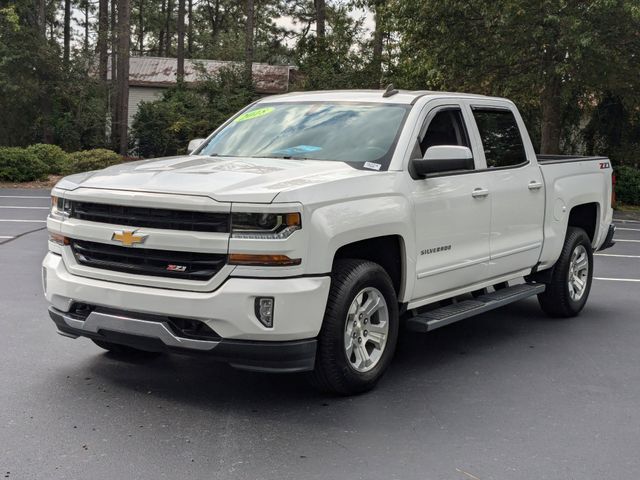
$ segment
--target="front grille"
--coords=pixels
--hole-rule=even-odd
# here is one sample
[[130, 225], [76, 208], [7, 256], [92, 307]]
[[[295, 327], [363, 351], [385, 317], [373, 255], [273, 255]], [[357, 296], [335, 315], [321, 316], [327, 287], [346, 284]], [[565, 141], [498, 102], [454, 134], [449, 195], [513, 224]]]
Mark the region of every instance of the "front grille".
[[173, 251], [123, 247], [107, 244], [77, 240], [71, 240], [71, 248], [78, 263], [91, 267], [135, 274], [194, 280], [207, 280], [213, 277], [225, 264], [227, 260], [227, 255], [206, 253]]
[[[88, 221], [119, 225], [162, 229], [207, 232], [220, 232], [224, 233], [230, 231], [230, 214], [223, 212], [208, 212], [137, 207], [75, 201], [70, 201], [70, 217]], [[64, 208], [69, 208], [66, 204]]]

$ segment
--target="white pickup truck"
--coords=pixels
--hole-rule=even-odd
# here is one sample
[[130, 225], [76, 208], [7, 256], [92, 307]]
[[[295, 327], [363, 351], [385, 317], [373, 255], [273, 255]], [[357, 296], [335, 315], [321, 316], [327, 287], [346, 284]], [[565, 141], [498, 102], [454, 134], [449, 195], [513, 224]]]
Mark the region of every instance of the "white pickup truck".
[[48, 218], [49, 252], [43, 262], [43, 283], [51, 317], [62, 335], [73, 338], [84, 336], [117, 355], [168, 351], [205, 354], [240, 368], [276, 372], [309, 371], [318, 388], [350, 395], [373, 387], [392, 360], [401, 323], [411, 330], [425, 332], [535, 294], [548, 315], [566, 317], [580, 313], [592, 287], [593, 251], [612, 245], [611, 164], [606, 157], [537, 156], [516, 106], [506, 99], [464, 94], [388, 90], [384, 91], [344, 91], [297, 93], [265, 98], [245, 108], [209, 136], [190, 155], [135, 162], [63, 178], [52, 191], [52, 208]]

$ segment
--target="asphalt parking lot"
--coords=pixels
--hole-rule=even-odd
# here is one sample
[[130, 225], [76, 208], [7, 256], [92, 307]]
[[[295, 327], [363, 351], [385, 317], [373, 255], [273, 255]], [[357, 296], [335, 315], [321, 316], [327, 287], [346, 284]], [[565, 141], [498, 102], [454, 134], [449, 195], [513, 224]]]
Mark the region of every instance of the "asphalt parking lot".
[[298, 375], [271, 376], [238, 371], [210, 361], [177, 356], [122, 363], [84, 339], [71, 340], [57, 335], [47, 313], [40, 280], [40, 263], [46, 251], [45, 219], [49, 203], [47, 190], [0, 190], [0, 326], [0, 478], [29, 479], [138, 479], [446, 479], [636, 479], [640, 465], [640, 222], [618, 221], [617, 245], [596, 257], [594, 282], [588, 306], [579, 318], [554, 321], [543, 316], [535, 300], [529, 300], [423, 335], [403, 333], [397, 357], [376, 390], [356, 398], [321, 397]]

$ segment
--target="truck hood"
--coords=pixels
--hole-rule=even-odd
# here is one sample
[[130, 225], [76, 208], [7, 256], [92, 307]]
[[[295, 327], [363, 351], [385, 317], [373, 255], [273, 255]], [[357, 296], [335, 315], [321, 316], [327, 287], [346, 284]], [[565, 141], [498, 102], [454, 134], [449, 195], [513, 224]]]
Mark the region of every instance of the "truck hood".
[[281, 192], [306, 186], [333, 181], [345, 178], [371, 175], [376, 173], [356, 169], [343, 162], [333, 161], [240, 158], [197, 156], [180, 156], [126, 163], [110, 167], [102, 170], [72, 175], [61, 180], [57, 187], [62, 189], [71, 190], [82, 188], [120, 190], [207, 196], [221, 202], [270, 203]]

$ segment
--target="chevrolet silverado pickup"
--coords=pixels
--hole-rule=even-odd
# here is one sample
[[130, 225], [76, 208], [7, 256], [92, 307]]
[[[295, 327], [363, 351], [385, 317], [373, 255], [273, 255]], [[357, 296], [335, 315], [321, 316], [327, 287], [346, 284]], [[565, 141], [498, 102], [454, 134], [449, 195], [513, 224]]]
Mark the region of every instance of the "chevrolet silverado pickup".
[[394, 356], [400, 324], [411, 331], [426, 332], [536, 294], [543, 312], [553, 317], [572, 317], [582, 311], [592, 286], [593, 252], [613, 244], [611, 166], [607, 157], [537, 156], [520, 114], [510, 100], [467, 94], [389, 90], [383, 91], [336, 91], [298, 93], [262, 98], [228, 120], [186, 156], [137, 161], [63, 178], [52, 191], [52, 207], [47, 222], [49, 241], [42, 272], [49, 313], [61, 335], [72, 338], [86, 337], [115, 355], [173, 352], [205, 354], [239, 368], [268, 372], [307, 372], [318, 388], [341, 394], [354, 394], [374, 387]]

